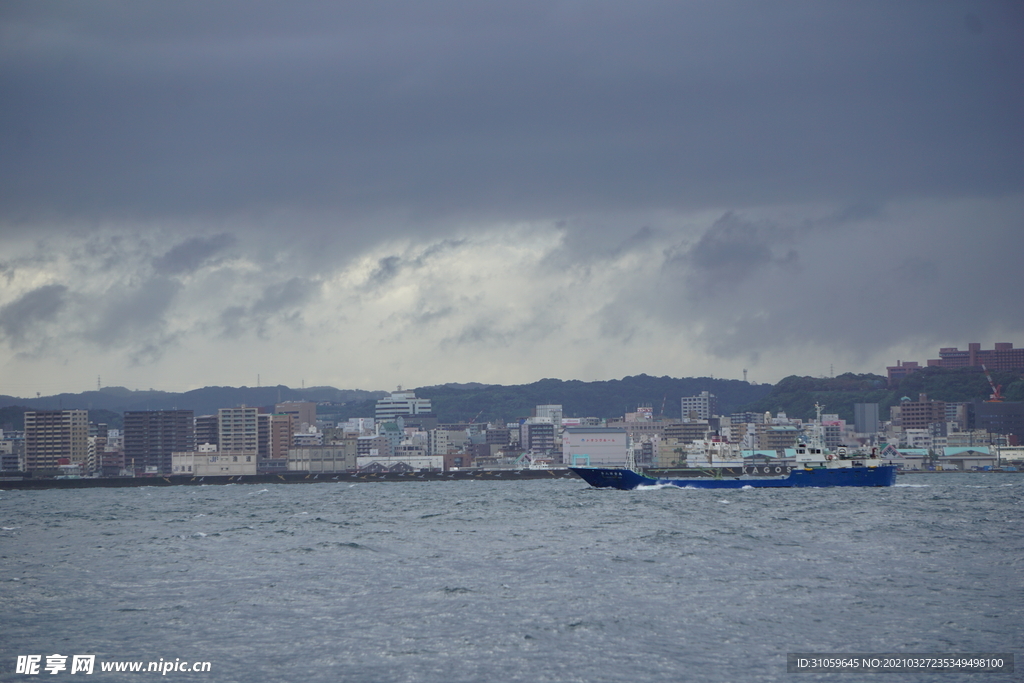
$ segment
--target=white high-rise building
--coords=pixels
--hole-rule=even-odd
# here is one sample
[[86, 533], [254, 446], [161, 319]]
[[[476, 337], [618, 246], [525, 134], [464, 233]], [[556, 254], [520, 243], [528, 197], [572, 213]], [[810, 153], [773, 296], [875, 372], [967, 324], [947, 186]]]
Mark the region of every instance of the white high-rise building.
[[375, 419], [377, 423], [394, 421], [398, 416], [428, 414], [432, 413], [431, 400], [418, 398], [413, 391], [404, 391], [399, 387], [398, 391], [392, 392], [387, 396], [378, 400], [375, 409]]
[[707, 391], [703, 391], [699, 396], [687, 397], [682, 397], [681, 401], [682, 417], [683, 422], [687, 422], [694, 419], [699, 420], [707, 420], [717, 414], [717, 397]]

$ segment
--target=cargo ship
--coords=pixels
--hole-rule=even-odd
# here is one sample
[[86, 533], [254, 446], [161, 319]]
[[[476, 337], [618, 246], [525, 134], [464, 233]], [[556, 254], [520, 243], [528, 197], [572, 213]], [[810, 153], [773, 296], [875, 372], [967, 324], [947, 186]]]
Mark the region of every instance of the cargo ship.
[[[845, 448], [838, 448], [834, 453], [825, 447], [821, 429], [821, 406], [817, 404], [818, 420], [811, 441], [796, 445], [793, 467], [773, 466], [746, 468], [741, 463], [727, 462], [729, 455], [719, 456], [728, 449], [721, 448], [716, 451], [705, 449], [709, 468], [701, 471], [694, 470], [683, 478], [665, 477], [644, 473], [627, 461], [626, 467], [569, 467], [572, 471], [594, 487], [627, 490], [651, 486], [671, 486], [685, 488], [737, 489], [744, 488], [835, 487], [843, 486], [870, 487], [893, 486], [896, 480], [897, 466], [880, 458], [877, 449], [873, 448], [868, 452], [852, 452]], [[720, 456], [723, 467], [715, 467]]]

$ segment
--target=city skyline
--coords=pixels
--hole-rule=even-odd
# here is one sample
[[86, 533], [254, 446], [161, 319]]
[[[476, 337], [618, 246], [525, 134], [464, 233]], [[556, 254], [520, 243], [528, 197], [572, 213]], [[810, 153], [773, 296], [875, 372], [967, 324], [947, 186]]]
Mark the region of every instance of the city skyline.
[[1014, 3], [780, 4], [547, 3], [335, 5], [147, 4], [89, 3], [82, 6], [12, 1], [0, 19], [0, 94], [8, 103], [0, 123], [0, 393], [22, 397], [83, 392], [102, 385], [181, 392], [205, 386], [318, 385], [375, 390], [459, 382], [521, 385], [546, 377], [592, 381], [636, 375], [709, 376], [773, 383], [788, 375], [881, 374], [898, 360], [926, 362], [940, 347], [1024, 341], [1024, 130], [1024, 12]]

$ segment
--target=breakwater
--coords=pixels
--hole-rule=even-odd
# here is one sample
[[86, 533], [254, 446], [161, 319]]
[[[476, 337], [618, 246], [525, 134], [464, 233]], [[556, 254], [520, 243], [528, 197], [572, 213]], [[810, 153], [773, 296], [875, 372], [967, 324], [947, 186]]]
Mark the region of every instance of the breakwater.
[[482, 469], [439, 472], [376, 473], [336, 472], [315, 473], [307, 472], [290, 472], [248, 475], [123, 477], [58, 479], [52, 478], [7, 478], [0, 481], [0, 490], [27, 490], [58, 489], [186, 486], [287, 483], [293, 484], [312, 483], [349, 483], [472, 480], [521, 480], [578, 478], [569, 469], [552, 469], [488, 470]]

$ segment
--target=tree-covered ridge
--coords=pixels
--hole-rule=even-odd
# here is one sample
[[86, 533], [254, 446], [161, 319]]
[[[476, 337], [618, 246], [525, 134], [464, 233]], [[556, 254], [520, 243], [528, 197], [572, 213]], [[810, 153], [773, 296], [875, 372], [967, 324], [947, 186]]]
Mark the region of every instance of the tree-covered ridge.
[[575, 380], [544, 379], [530, 384], [505, 386], [451, 385], [416, 388], [417, 396], [431, 399], [434, 411], [442, 422], [513, 420], [531, 415], [536, 405], [551, 404], [562, 405], [564, 417], [597, 417], [610, 419], [621, 418], [625, 413], [635, 411], [638, 405], [651, 405], [655, 414], [674, 419], [681, 418], [681, 397], [698, 395], [703, 391], [709, 391], [718, 398], [719, 411], [727, 414], [767, 394], [772, 388], [768, 385], [754, 385], [738, 380], [703, 378], [688, 378], [654, 377], [642, 374], [617, 380], [586, 382]]
[[[984, 374], [976, 368], [950, 369], [928, 367], [912, 373], [890, 387], [885, 376], [847, 373], [833, 378], [819, 378], [792, 376], [785, 378], [775, 385], [769, 395], [746, 406], [745, 410], [774, 413], [782, 411], [792, 418], [812, 419], [815, 414], [814, 403], [822, 404], [826, 413], [838, 414], [841, 419], [853, 421], [855, 403], [879, 403], [879, 419], [889, 419], [891, 406], [898, 404], [904, 396], [916, 401], [923, 392], [929, 399], [950, 402], [966, 402], [989, 399], [991, 388]], [[991, 373], [994, 383], [1003, 385], [1003, 395], [1007, 401], [1024, 401], [1024, 380], [1018, 372]]]
[[[991, 389], [983, 373], [976, 369], [923, 368], [890, 387], [884, 375], [847, 373], [833, 378], [788, 376], [775, 385], [753, 385], [737, 380], [638, 375], [616, 380], [589, 382], [574, 380], [545, 379], [525, 385], [449, 384], [416, 388], [417, 396], [430, 399], [440, 422], [476, 422], [511, 421], [531, 415], [537, 404], [561, 404], [566, 417], [618, 418], [642, 405], [651, 405], [656, 416], [680, 420], [680, 398], [709, 391], [718, 397], [718, 413], [726, 415], [742, 411], [785, 413], [792, 418], [813, 419], [815, 402], [824, 405], [826, 411], [852, 422], [854, 403], [879, 403], [881, 419], [889, 419], [889, 408], [906, 396], [916, 401], [921, 392], [938, 401], [967, 402], [990, 397]], [[197, 415], [215, 413], [218, 408], [240, 405], [271, 406], [279, 400], [308, 400], [332, 404], [318, 407], [318, 412], [330, 413], [333, 419], [373, 416], [376, 401], [385, 391], [338, 390], [332, 387], [293, 389], [283, 387], [209, 387], [179, 394], [109, 388], [96, 391], [32, 399], [0, 398], [0, 429], [22, 429], [24, 410], [90, 408], [90, 418], [117, 428], [124, 410], [192, 409]], [[1007, 401], [1024, 401], [1024, 380], [1018, 372], [991, 373]]]

